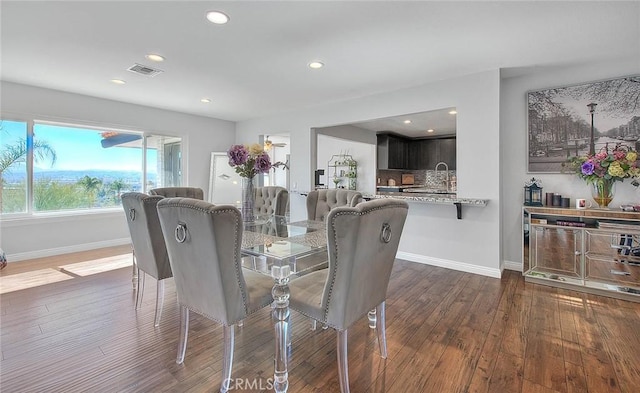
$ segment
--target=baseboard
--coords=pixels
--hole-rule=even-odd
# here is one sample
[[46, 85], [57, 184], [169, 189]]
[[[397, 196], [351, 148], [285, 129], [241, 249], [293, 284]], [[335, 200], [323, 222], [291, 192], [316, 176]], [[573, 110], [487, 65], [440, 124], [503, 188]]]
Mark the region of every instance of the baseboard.
[[90, 250], [121, 245], [130, 244], [132, 240], [129, 238], [123, 238], [119, 239], [115, 239], [104, 241], [81, 244], [55, 248], [19, 253], [11, 254], [7, 254], [7, 261], [10, 263], [19, 261], [52, 256], [65, 254]]
[[398, 252], [396, 256], [397, 258], [414, 262], [435, 266], [471, 273], [496, 278], [501, 278], [501, 273], [500, 269], [496, 269], [488, 268], [461, 262], [425, 256], [421, 255], [404, 252]]
[[504, 263], [504, 269], [522, 272], [522, 264], [521, 262], [509, 261], [505, 260]]

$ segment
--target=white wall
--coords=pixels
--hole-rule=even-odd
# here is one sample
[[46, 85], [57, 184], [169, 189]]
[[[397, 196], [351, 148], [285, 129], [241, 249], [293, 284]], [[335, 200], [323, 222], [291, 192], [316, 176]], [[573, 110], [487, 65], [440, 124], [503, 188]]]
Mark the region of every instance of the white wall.
[[[286, 163], [290, 150], [290, 139], [288, 135], [270, 135], [269, 138], [274, 144], [281, 144], [285, 146], [273, 146], [269, 153], [272, 163], [279, 162]], [[278, 186], [289, 188], [288, 179], [288, 170], [282, 167], [269, 171], [267, 178], [271, 180], [268, 183], [265, 179], [265, 185]]]
[[[578, 84], [640, 73], [640, 60], [626, 62], [606, 62], [577, 67], [553, 68], [537, 67], [524, 76], [504, 78], [501, 84], [500, 127], [500, 147], [503, 159], [502, 171], [503, 187], [502, 195], [504, 259], [507, 267], [521, 270], [522, 259], [521, 250], [522, 237], [521, 220], [524, 182], [534, 176], [543, 182], [543, 193], [556, 192], [571, 198], [590, 198], [590, 190], [584, 181], [571, 174], [555, 174], [527, 173], [527, 152], [526, 91]], [[623, 203], [633, 201], [640, 202], [640, 190], [636, 189], [627, 182], [617, 184], [615, 199], [610, 206], [618, 206]]]
[[[183, 172], [186, 185], [200, 187], [207, 192], [209, 184], [210, 151], [226, 151], [235, 141], [235, 127], [233, 122], [191, 115], [52, 90], [11, 83], [3, 81], [0, 85], [1, 118], [24, 120], [39, 119], [87, 125], [97, 125], [137, 131], [144, 131], [159, 135], [174, 135], [183, 137]], [[89, 249], [127, 242], [129, 237], [123, 212], [115, 212], [66, 217], [42, 217], [0, 221], [0, 245], [8, 255], [11, 261]], [[194, 100], [194, 105], [199, 105], [198, 100]]]
[[[486, 207], [463, 207], [463, 220], [457, 220], [454, 206], [410, 203], [410, 210], [401, 241], [399, 256], [405, 259], [434, 264], [491, 276], [499, 276], [501, 264], [500, 206], [500, 160], [498, 147], [499, 135], [500, 74], [495, 70], [459, 78], [333, 104], [329, 104], [300, 111], [240, 122], [236, 126], [238, 142], [245, 143], [258, 140], [260, 134], [268, 134], [270, 129], [289, 133], [291, 137], [291, 187], [309, 191], [313, 185], [312, 163], [316, 163], [314, 153], [315, 144], [311, 140], [311, 129], [409, 113], [420, 112], [449, 107], [457, 107], [457, 156], [458, 196], [485, 199], [490, 201]], [[304, 197], [292, 195], [291, 214], [294, 219], [306, 219]]]
[[[353, 159], [357, 162], [357, 170], [356, 189], [364, 194], [375, 194], [376, 158], [376, 144], [363, 143], [345, 139], [319, 134], [317, 139], [318, 143], [317, 152], [317, 169], [324, 169], [326, 174], [322, 178], [324, 184], [330, 188], [335, 188], [333, 181], [334, 169], [329, 169], [327, 165], [332, 156], [343, 153], [351, 155]], [[346, 187], [346, 184], [340, 184]]]

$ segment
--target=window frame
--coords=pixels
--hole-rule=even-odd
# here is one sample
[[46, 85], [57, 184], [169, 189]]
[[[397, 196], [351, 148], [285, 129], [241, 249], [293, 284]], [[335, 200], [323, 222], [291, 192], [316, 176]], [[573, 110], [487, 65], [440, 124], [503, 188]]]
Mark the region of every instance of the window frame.
[[[27, 126], [25, 137], [27, 141], [26, 168], [26, 211], [15, 213], [0, 213], [0, 221], [4, 226], [8, 223], [25, 223], [31, 221], [48, 220], [69, 217], [104, 215], [120, 215], [122, 211], [121, 206], [45, 211], [34, 211], [33, 207], [34, 195], [34, 156], [33, 143], [35, 126], [39, 125], [74, 128], [81, 130], [120, 132], [130, 134], [136, 134], [141, 136], [141, 182], [142, 188], [140, 192], [148, 192], [147, 185], [148, 180], [147, 163], [147, 142], [149, 138], [156, 137], [175, 138], [179, 139], [182, 146], [181, 151], [181, 167], [184, 168], [185, 152], [184, 146], [185, 137], [177, 134], [171, 135], [132, 128], [124, 128], [120, 126], [111, 126], [107, 124], [98, 124], [87, 121], [77, 122], [62, 121], [43, 118], [33, 118], [7, 113], [3, 113], [0, 117], [0, 121], [25, 122]], [[186, 173], [182, 172], [183, 178]]]

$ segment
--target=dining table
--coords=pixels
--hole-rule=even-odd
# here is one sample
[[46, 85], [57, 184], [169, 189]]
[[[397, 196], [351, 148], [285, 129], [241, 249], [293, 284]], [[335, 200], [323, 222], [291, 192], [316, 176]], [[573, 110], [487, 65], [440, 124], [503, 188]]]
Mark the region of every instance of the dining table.
[[272, 314], [275, 337], [274, 372], [273, 388], [277, 393], [286, 392], [288, 388], [288, 346], [290, 334], [289, 281], [294, 278], [326, 266], [327, 260], [327, 244], [325, 223], [321, 221], [305, 220], [292, 222], [288, 216], [256, 216], [253, 221], [244, 222], [244, 228], [241, 249], [243, 256], [243, 267], [270, 275], [274, 278]]

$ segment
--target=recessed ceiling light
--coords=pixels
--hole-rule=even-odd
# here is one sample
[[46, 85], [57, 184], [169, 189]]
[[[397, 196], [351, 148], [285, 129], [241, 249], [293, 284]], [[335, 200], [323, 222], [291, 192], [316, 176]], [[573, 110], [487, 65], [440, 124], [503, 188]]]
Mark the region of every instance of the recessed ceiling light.
[[123, 80], [119, 79], [111, 79], [111, 82], [115, 84], [122, 85], [126, 84], [127, 83]]
[[435, 131], [432, 129], [428, 129], [427, 131], [428, 133], [432, 133]]
[[313, 61], [308, 64], [309, 67], [313, 69], [318, 69], [323, 67], [325, 65], [322, 62], [318, 61]]
[[210, 103], [211, 101], [211, 99], [206, 98], [202, 98], [200, 101], [203, 103]]
[[215, 24], [225, 24], [230, 20], [229, 16], [228, 16], [222, 12], [218, 11], [211, 11], [207, 12], [206, 17], [209, 21]]
[[409, 124], [413, 121], [409, 120], [404, 120], [403, 123], [405, 124]]
[[151, 61], [160, 62], [164, 61], [166, 59], [162, 56], [157, 54], [147, 54], [145, 57]]
[[452, 110], [448, 112], [450, 113], [449, 114], [453, 115], [457, 114], [457, 111], [456, 110]]

